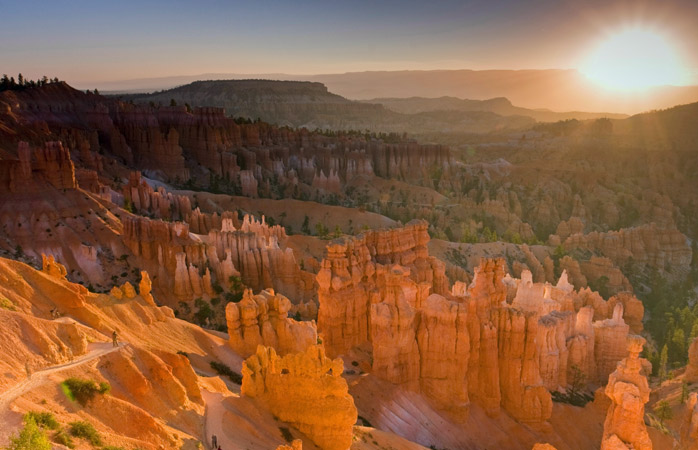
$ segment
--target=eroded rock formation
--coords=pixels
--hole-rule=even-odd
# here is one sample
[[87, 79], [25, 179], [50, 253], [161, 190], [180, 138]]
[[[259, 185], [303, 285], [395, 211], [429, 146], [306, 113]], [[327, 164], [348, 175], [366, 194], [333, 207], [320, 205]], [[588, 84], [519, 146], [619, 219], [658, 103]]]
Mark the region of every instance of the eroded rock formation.
[[497, 415], [502, 407], [520, 422], [538, 423], [546, 421], [552, 412], [551, 391], [565, 388], [575, 379], [604, 382], [616, 363], [627, 354], [625, 342], [629, 329], [623, 318], [625, 304], [632, 311], [627, 315], [639, 327], [642, 310], [636, 306], [637, 299], [628, 294], [620, 295], [607, 302], [589, 289], [575, 291], [564, 272], [556, 286], [534, 281], [530, 271], [524, 270], [520, 280], [505, 276], [505, 262], [489, 260], [477, 267], [471, 285], [457, 282], [448, 293], [441, 266], [428, 255], [425, 246], [429, 238], [417, 222], [389, 233], [371, 232], [357, 238], [329, 244], [317, 278], [319, 289], [318, 327], [330, 355], [345, 354], [354, 347], [368, 345], [372, 351], [372, 373], [383, 379], [423, 393], [440, 408], [464, 418], [470, 400], [476, 401], [491, 415]]
[[641, 374], [642, 362], [639, 356], [646, 340], [640, 336], [632, 335], [627, 339], [627, 348], [629, 355], [620, 362], [615, 370], [610, 376], [605, 392], [612, 402], [605, 419], [603, 438], [601, 446], [602, 450], [632, 449], [637, 450], [652, 450], [652, 444], [644, 422], [644, 413], [645, 405], [649, 400], [650, 390], [646, 376]]
[[305, 352], [290, 354], [281, 357], [270, 347], [258, 346], [256, 353], [244, 362], [242, 370], [243, 380], [241, 390], [242, 395], [258, 399], [265, 403], [271, 412], [281, 420], [289, 423], [308, 436], [316, 445], [325, 450], [346, 450], [351, 446], [353, 425], [357, 419], [357, 411], [352, 398], [348, 393], [347, 382], [340, 376], [343, 372], [343, 363], [341, 359], [332, 360], [326, 357], [322, 345], [315, 345], [308, 348]]
[[251, 290], [246, 289], [242, 299], [239, 303], [229, 303], [226, 307], [226, 318], [230, 345], [239, 354], [244, 357], [253, 355], [259, 345], [273, 348], [281, 355], [303, 352], [309, 347], [317, 344], [317, 332], [314, 322], [299, 322], [287, 317], [292, 303], [284, 296], [276, 293], [272, 290], [265, 290], [254, 296]]

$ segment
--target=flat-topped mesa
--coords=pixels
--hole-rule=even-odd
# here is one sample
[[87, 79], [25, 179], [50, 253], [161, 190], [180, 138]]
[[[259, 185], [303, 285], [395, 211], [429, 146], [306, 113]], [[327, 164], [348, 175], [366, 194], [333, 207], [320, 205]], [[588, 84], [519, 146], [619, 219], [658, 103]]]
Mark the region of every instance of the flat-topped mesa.
[[128, 184], [123, 187], [124, 200], [129, 202], [134, 211], [151, 213], [160, 218], [172, 220], [183, 219], [191, 215], [192, 211], [190, 198], [186, 196], [173, 194], [166, 191], [162, 186], [155, 190], [143, 179], [140, 171], [130, 172]]
[[649, 385], [646, 377], [640, 373], [643, 366], [643, 360], [639, 357], [646, 340], [640, 336], [632, 335], [627, 338], [627, 348], [628, 356], [621, 361], [614, 372], [610, 375], [605, 391], [611, 402], [604, 425], [604, 431], [601, 446], [602, 450], [632, 449], [637, 450], [652, 450], [652, 444], [644, 422], [644, 414], [645, 404], [649, 401], [650, 391]]
[[287, 317], [291, 306], [290, 301], [284, 296], [276, 293], [272, 290], [265, 290], [254, 296], [251, 290], [245, 289], [241, 302], [235, 303], [229, 303], [226, 307], [226, 317], [230, 346], [239, 354], [245, 358], [255, 353], [258, 345], [274, 348], [280, 355], [303, 352], [317, 343], [317, 331], [314, 321], [308, 322], [299, 322]]
[[243, 363], [242, 371], [243, 379], [240, 394], [261, 400], [276, 417], [291, 424], [306, 435], [322, 450], [348, 450], [351, 445], [353, 426], [358, 416], [353, 399], [348, 392], [348, 385], [341, 375], [344, 369], [342, 359], [332, 360], [326, 357], [322, 345], [312, 345], [305, 352], [288, 354], [281, 358], [272, 348], [259, 346], [254, 354]]
[[70, 156], [69, 150], [59, 141], [44, 142], [44, 146], [32, 150], [27, 142], [18, 142], [18, 160], [4, 160], [0, 162], [0, 192], [20, 193], [39, 192], [46, 189], [47, 185], [57, 189], [76, 189], [78, 186], [75, 175], [75, 168]]

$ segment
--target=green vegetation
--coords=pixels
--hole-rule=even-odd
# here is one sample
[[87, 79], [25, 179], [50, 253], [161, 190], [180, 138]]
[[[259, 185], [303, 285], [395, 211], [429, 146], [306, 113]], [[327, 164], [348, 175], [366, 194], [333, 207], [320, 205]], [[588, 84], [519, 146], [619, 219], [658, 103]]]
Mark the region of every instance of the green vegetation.
[[199, 309], [195, 314], [195, 318], [196, 322], [200, 325], [204, 325], [207, 319], [212, 320], [215, 316], [210, 304], [201, 298], [197, 298], [195, 301], [195, 306]]
[[653, 410], [657, 418], [663, 424], [665, 420], [669, 420], [673, 417], [673, 413], [671, 408], [669, 404], [666, 400], [661, 400], [654, 406]]
[[234, 383], [240, 385], [242, 384], [242, 377], [239, 373], [235, 372], [228, 366], [222, 363], [215, 361], [211, 361], [210, 364], [211, 368], [215, 370], [218, 374], [222, 376], [226, 376]]
[[72, 401], [76, 401], [84, 407], [96, 394], [106, 394], [110, 391], [111, 387], [108, 383], [102, 381], [99, 385], [94, 381], [81, 379], [74, 377], [66, 379], [61, 385], [61, 388], [66, 396]]
[[10, 438], [10, 445], [4, 449], [7, 450], [51, 450], [51, 445], [44, 431], [42, 431], [32, 417], [25, 417], [25, 425], [18, 435]]
[[83, 439], [87, 441], [94, 446], [102, 446], [102, 441], [101, 437], [98, 432], [93, 425], [87, 422], [83, 421], [75, 421], [70, 423], [70, 427], [69, 431], [72, 436]]
[[35, 81], [25, 79], [20, 72], [18, 75], [17, 81], [15, 81], [14, 77], [9, 77], [5, 73], [0, 80], [0, 92], [8, 90], [13, 91], [20, 91], [31, 88], [43, 86], [47, 84], [59, 83], [58, 77], [50, 79], [45, 76]]
[[43, 412], [31, 411], [26, 413], [24, 417], [24, 421], [27, 422], [32, 421], [38, 425], [39, 427], [53, 430], [57, 430], [60, 426], [54, 415], [50, 412], [46, 411]]
[[0, 296], [0, 308], [5, 309], [12, 311], [16, 311], [16, 308], [12, 302], [7, 298], [1, 295]]
[[[698, 256], [695, 249], [691, 266], [691, 271], [686, 279], [680, 282], [671, 283], [655, 271], [646, 276], [634, 276], [631, 280], [639, 297], [645, 306], [648, 319], [645, 324], [645, 328], [651, 335], [656, 343], [656, 349], [647, 348], [645, 355], [653, 365], [653, 374], [665, 379], [671, 370], [686, 364], [687, 360], [688, 347], [693, 339], [698, 336], [698, 305], [696, 301], [694, 289], [698, 280]], [[642, 294], [642, 286], [649, 287], [649, 292]]]
[[71, 449], [75, 447], [75, 445], [72, 439], [68, 433], [66, 433], [64, 429], [60, 429], [54, 434], [53, 439], [57, 443], [61, 444]]

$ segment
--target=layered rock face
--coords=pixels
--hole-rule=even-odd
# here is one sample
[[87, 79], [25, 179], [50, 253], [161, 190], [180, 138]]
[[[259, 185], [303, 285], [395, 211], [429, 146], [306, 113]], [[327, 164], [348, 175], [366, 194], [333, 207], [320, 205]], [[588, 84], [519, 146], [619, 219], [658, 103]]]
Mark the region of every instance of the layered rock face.
[[153, 108], [132, 105], [121, 103], [117, 107], [115, 122], [127, 145], [133, 151], [135, 163], [140, 168], [164, 175], [166, 178], [185, 180], [189, 178], [189, 172], [185, 165], [182, 147], [179, 144], [179, 133], [173, 128], [167, 128], [162, 131]]
[[520, 422], [538, 423], [548, 420], [553, 409], [549, 391], [567, 387], [580, 374], [586, 382], [605, 381], [615, 364], [626, 355], [625, 341], [629, 328], [623, 318], [625, 304], [633, 312], [628, 315], [640, 325], [642, 310], [636, 307], [637, 299], [629, 295], [617, 296], [610, 303], [589, 290], [575, 291], [564, 273], [557, 285], [534, 283], [532, 274], [525, 269], [520, 280], [505, 276], [504, 261], [487, 260], [476, 268], [473, 282], [468, 286], [458, 281], [448, 293], [442, 267], [425, 251], [429, 236], [418, 221], [390, 232], [370, 232], [355, 239], [330, 244], [317, 276], [319, 291], [318, 328], [330, 356], [345, 354], [355, 346], [372, 348], [372, 373], [385, 380], [422, 392], [440, 408], [465, 418], [471, 398], [492, 415], [497, 415], [502, 407]]
[[294, 252], [289, 248], [283, 248], [278, 244], [287, 238], [284, 229], [279, 226], [270, 226], [247, 215], [241, 221], [230, 212], [212, 218], [202, 215], [195, 210], [186, 217], [194, 219], [198, 229], [209, 229], [208, 234], [202, 235], [191, 233], [188, 224], [183, 222], [170, 223], [141, 217], [128, 217], [124, 219], [124, 242], [136, 257], [142, 258], [150, 271], [157, 274], [156, 286], [161, 292], [170, 291], [179, 299], [216, 295], [212, 287], [216, 283], [225, 289], [232, 285], [231, 277], [240, 277], [243, 283], [254, 290], [272, 288], [298, 301], [311, 298], [313, 294], [313, 283], [312, 274], [302, 271], [296, 262]]
[[681, 440], [682, 448], [689, 450], [694, 450], [698, 449], [698, 393], [694, 392], [689, 395], [684, 414], [680, 432], [681, 432]]
[[307, 348], [317, 343], [317, 332], [314, 322], [299, 322], [287, 317], [291, 304], [287, 298], [279, 294], [275, 294], [273, 290], [265, 290], [257, 295], [253, 295], [251, 290], [245, 290], [242, 300], [238, 303], [229, 303], [226, 307], [226, 318], [230, 345], [239, 354], [244, 357], [248, 357], [254, 353], [259, 345], [273, 348], [281, 355], [304, 352]]
[[70, 156], [68, 149], [63, 146], [61, 142], [50, 141], [45, 143], [43, 147], [36, 148], [32, 150], [27, 142], [19, 142], [18, 147], [18, 160], [4, 160], [0, 162], [0, 192], [13, 193], [20, 193], [39, 192], [49, 185], [56, 189], [74, 189], [78, 187], [75, 174], [75, 168]]
[[123, 191], [124, 199], [131, 204], [134, 212], [154, 214], [156, 217], [166, 219], [177, 219], [182, 220], [191, 215], [192, 211], [191, 202], [189, 197], [170, 193], [161, 187], [155, 190], [143, 179], [140, 171], [130, 173], [128, 184], [124, 186]]
[[427, 298], [431, 289], [434, 293], [447, 294], [448, 287], [443, 263], [435, 258], [428, 255], [426, 245], [429, 240], [426, 221], [413, 221], [404, 228], [379, 231], [370, 231], [356, 238], [340, 243], [332, 243], [327, 248], [327, 254], [317, 275], [319, 304], [318, 323], [328, 354], [337, 355], [345, 352], [352, 347], [370, 341], [369, 324], [370, 304], [379, 302], [381, 291], [375, 287], [389, 282], [386, 274], [392, 265], [404, 266], [403, 274], [408, 294], [415, 304]]
[[605, 391], [611, 402], [604, 425], [604, 430], [601, 450], [633, 449], [638, 450], [652, 450], [652, 445], [644, 421], [644, 406], [649, 400], [650, 390], [647, 379], [644, 375], [640, 374], [642, 367], [642, 359], [639, 355], [646, 340], [639, 336], [634, 335], [629, 337], [627, 347], [629, 356], [621, 361], [614, 372], [610, 376]]
[[294, 353], [281, 357], [271, 348], [259, 346], [255, 354], [244, 362], [242, 370], [243, 380], [240, 394], [258, 399], [265, 403], [271, 412], [281, 420], [289, 423], [308, 436], [319, 447], [325, 450], [346, 450], [351, 446], [353, 425], [357, 419], [357, 411], [345, 380], [341, 376], [343, 369], [343, 363], [341, 359], [332, 360], [326, 357], [322, 345], [313, 345], [302, 353]]
[[574, 234], [567, 238], [562, 245], [569, 250], [576, 248], [599, 252], [610, 259], [617, 265], [621, 266], [630, 260], [636, 263], [644, 264], [662, 271], [667, 267], [671, 266], [673, 272], [685, 273], [690, 266], [692, 252], [686, 236], [674, 228], [661, 228], [654, 224], [631, 228], [627, 228], [603, 233], [595, 232], [587, 234]]

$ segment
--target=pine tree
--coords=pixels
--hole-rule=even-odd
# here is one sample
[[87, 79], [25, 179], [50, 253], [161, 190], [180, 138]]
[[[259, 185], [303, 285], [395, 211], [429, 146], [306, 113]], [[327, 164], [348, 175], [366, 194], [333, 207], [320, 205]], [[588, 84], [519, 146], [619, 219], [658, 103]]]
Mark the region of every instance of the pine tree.
[[667, 374], [668, 352], [668, 348], [666, 343], [662, 348], [660, 355], [659, 368], [659, 376], [661, 382], [666, 378]]
[[669, 404], [666, 400], [662, 400], [654, 406], [653, 410], [655, 414], [662, 424], [663, 424], [665, 420], [670, 420], [673, 416], [673, 412]]

